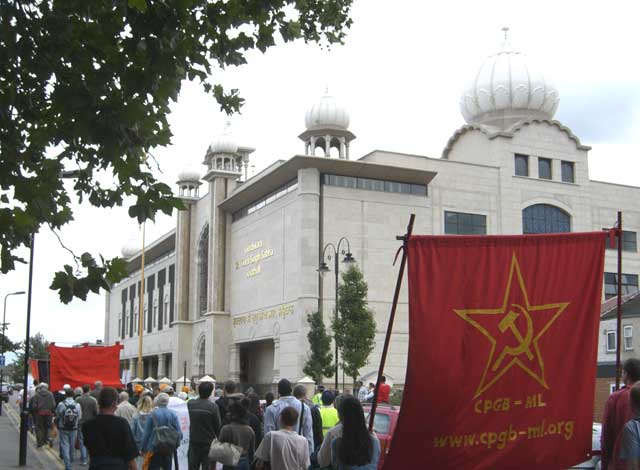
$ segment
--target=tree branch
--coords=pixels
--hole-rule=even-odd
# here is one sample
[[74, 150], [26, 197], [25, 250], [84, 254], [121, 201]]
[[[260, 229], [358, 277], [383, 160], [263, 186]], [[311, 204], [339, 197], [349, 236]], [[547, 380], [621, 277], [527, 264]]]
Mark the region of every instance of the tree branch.
[[80, 271], [79, 257], [74, 253], [74, 251], [67, 247], [62, 240], [58, 233], [52, 226], [50, 222], [47, 222], [48, 225], [52, 233], [54, 234], [58, 241], [61, 247], [71, 254], [75, 263], [77, 271]]

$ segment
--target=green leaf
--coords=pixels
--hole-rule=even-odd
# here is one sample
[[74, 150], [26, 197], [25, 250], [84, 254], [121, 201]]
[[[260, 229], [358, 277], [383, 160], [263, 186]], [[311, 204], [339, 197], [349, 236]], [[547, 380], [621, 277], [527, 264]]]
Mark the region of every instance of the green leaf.
[[137, 10], [142, 13], [148, 12], [147, 11], [147, 4], [146, 0], [128, 0], [128, 6]]
[[[31, 236], [43, 226], [59, 229], [73, 221], [69, 185], [61, 182], [64, 170], [76, 170], [72, 191], [79, 202], [103, 208], [118, 206], [133, 198], [128, 214], [140, 222], [183, 206], [168, 186], [160, 184], [142, 160], [150, 149], [170, 145], [172, 136], [168, 118], [185, 78], [198, 80], [226, 114], [238, 113], [245, 102], [236, 88], [223, 89], [218, 76], [212, 75], [213, 63], [222, 67], [243, 65], [253, 49], [263, 50], [296, 38], [323, 43], [342, 42], [351, 23], [349, 16], [352, 0], [295, 1], [267, 0], [245, 2], [237, 0], [221, 1], [199, 0], [100, 2], [67, 0], [62, 2], [2, 2], [2, 66], [0, 70], [0, 109], [12, 111], [0, 113], [0, 204], [0, 269], [4, 274], [14, 269], [17, 262], [25, 262], [17, 253], [29, 247]], [[51, 285], [64, 303], [104, 289], [124, 272], [121, 262], [96, 262], [92, 255], [83, 255], [75, 261], [82, 265], [77, 273], [68, 265], [55, 274]]]

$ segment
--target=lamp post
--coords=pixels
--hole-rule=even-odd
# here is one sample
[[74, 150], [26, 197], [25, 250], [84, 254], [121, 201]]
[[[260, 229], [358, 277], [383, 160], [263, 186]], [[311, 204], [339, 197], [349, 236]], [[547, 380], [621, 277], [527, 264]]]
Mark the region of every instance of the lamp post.
[[[332, 243], [327, 243], [323, 249], [321, 262], [317, 271], [322, 275], [330, 271], [325, 259], [331, 261], [331, 251], [333, 252], [334, 262], [335, 288], [335, 298], [334, 319], [334, 323], [337, 323], [339, 313], [338, 298], [339, 274], [339, 263], [338, 258], [340, 254], [344, 255], [343, 263], [348, 265], [356, 262], [350, 250], [350, 245], [348, 239], [342, 236], [336, 245]], [[338, 390], [338, 344], [334, 336], [335, 348], [335, 389]], [[346, 244], [346, 250], [341, 250], [341, 246], [343, 242]], [[330, 252], [327, 256], [327, 249], [331, 248]]]
[[[2, 340], [0, 346], [0, 355], [3, 359], [3, 363], [0, 369], [0, 389], [4, 381], [4, 366], [5, 368], [4, 357], [5, 350], [4, 346], [6, 341], [5, 333], [6, 327], [6, 313], [7, 297], [14, 295], [20, 295], [25, 294], [25, 291], [18, 291], [12, 293], [6, 294], [4, 298], [4, 305], [2, 327]], [[2, 414], [2, 400], [0, 400], [0, 417]]]
[[31, 233], [30, 253], [27, 304], [26, 333], [25, 345], [24, 364], [23, 393], [20, 427], [19, 442], [19, 466], [26, 466], [27, 448], [27, 423], [28, 413], [27, 409], [28, 403], [28, 397], [27, 393], [28, 385], [28, 375], [30, 344], [30, 325], [33, 275], [34, 244], [35, 240], [35, 232]]
[[[29, 274], [28, 282], [27, 301], [26, 334], [25, 339], [24, 371], [23, 384], [23, 396], [21, 414], [19, 440], [19, 466], [26, 466], [27, 450], [27, 419], [29, 414], [27, 410], [28, 402], [28, 374], [30, 346], [30, 328], [31, 308], [32, 292], [33, 270], [34, 255], [35, 235], [35, 231], [31, 231], [30, 247]], [[82, 170], [73, 170], [69, 171], [63, 171], [59, 174], [61, 179], [70, 179], [77, 178], [82, 174]]]

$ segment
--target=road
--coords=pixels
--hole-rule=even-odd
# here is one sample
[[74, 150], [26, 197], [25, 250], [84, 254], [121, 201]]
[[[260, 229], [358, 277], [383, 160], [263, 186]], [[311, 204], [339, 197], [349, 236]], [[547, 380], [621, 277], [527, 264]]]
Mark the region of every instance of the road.
[[[19, 395], [15, 392], [10, 398], [8, 404], [3, 404], [3, 411], [0, 417], [0, 470], [17, 469], [31, 469], [62, 470], [65, 468], [62, 460], [59, 456], [59, 441], [55, 439], [52, 447], [45, 446], [39, 449], [36, 446], [35, 434], [28, 433], [27, 444], [28, 442], [27, 461], [27, 467], [18, 467], [20, 411], [17, 405]], [[85, 470], [89, 467], [80, 465], [80, 456], [79, 451], [75, 451], [76, 455], [73, 468], [75, 470]]]

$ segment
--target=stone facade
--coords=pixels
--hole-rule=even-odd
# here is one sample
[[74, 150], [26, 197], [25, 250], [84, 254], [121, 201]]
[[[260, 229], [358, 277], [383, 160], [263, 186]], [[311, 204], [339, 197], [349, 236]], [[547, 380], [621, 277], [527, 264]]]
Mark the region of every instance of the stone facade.
[[[546, 232], [546, 209], [563, 219], [570, 232], [594, 231], [613, 226], [618, 211], [623, 210], [625, 231], [640, 231], [640, 188], [589, 180], [588, 149], [568, 127], [546, 115], [520, 116], [518, 121], [503, 128], [472, 122], [456, 131], [446, 144], [441, 159], [377, 150], [351, 161], [347, 146], [339, 143], [356, 137], [347, 130], [342, 107], [332, 114], [330, 97], [324, 96], [323, 105], [329, 109], [321, 125], [300, 135], [307, 153], [277, 162], [250, 179], [245, 178], [251, 148], [239, 147], [227, 137], [219, 138], [205, 153], [207, 194], [199, 197], [197, 189], [201, 182], [193, 172], [185, 173], [179, 190], [187, 208], [177, 214], [176, 229], [160, 241], [173, 249], [148, 257], [147, 276], [172, 267], [175, 272], [171, 322], [161, 329], [155, 325], [144, 336], [143, 355], [149, 358], [147, 369], [152, 376], [162, 364], [172, 379], [182, 375], [186, 366], [187, 376], [213, 375], [219, 380], [230, 378], [248, 384], [269, 385], [284, 377], [299, 381], [308, 350], [306, 315], [321, 308], [329, 326], [335, 299], [333, 275], [323, 277], [317, 272], [325, 244], [347, 237], [351, 250], [369, 286], [369, 304], [375, 313], [378, 328], [376, 346], [362, 375], [373, 373], [379, 362], [397, 271], [392, 264], [398, 244], [395, 236], [404, 234], [410, 213], [416, 213], [415, 234], [446, 234], [450, 218], [481, 220], [474, 233], [521, 234], [525, 231]], [[118, 319], [134, 302], [140, 252], [128, 256], [132, 276], [115, 287], [107, 298], [105, 343], [123, 342], [123, 369], [133, 366], [139, 349], [136, 334], [117, 327]], [[385, 373], [401, 388], [404, 381], [408, 343], [407, 287], [403, 285]], [[637, 249], [623, 252], [624, 274], [640, 274], [640, 258]], [[606, 250], [605, 272], [615, 272], [615, 250]], [[343, 145], [336, 159], [330, 157], [331, 141]], [[530, 209], [539, 207], [541, 212], [529, 221]], [[325, 148], [322, 157], [312, 156], [317, 146]], [[131, 302], [122, 303], [124, 292], [133, 295]], [[515, 165], [526, 160], [526, 171]], [[338, 115], [341, 122], [324, 121]], [[158, 288], [152, 294], [155, 306]]]

